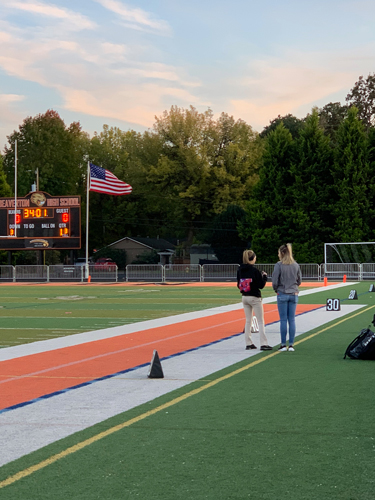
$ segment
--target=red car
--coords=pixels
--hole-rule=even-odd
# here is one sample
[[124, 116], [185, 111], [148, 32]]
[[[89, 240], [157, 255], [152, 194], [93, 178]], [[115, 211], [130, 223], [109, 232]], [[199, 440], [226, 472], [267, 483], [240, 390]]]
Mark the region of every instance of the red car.
[[99, 268], [111, 266], [116, 266], [116, 264], [112, 259], [108, 258], [100, 258], [95, 262], [94, 266], [95, 268]]

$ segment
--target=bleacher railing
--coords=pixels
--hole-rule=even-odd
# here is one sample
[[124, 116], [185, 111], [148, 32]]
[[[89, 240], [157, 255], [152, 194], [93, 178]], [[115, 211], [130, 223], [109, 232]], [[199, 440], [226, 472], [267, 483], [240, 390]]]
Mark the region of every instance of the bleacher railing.
[[[184, 282], [193, 281], [205, 282], [226, 281], [235, 281], [239, 264], [183, 264], [159, 265], [140, 264], [138, 265], [127, 265], [124, 278], [127, 281], [164, 282], [169, 281], [180, 281]], [[28, 265], [6, 266], [0, 266], [0, 282], [21, 282], [30, 281], [47, 282], [60, 281], [83, 282], [88, 280], [85, 274], [85, 266], [49, 265]], [[342, 280], [345, 275], [348, 280], [357, 281], [375, 279], [375, 263], [355, 264], [300, 264], [303, 280], [320, 281], [326, 277], [332, 281]], [[90, 281], [117, 282], [119, 278], [117, 266], [99, 266], [94, 264], [89, 266]], [[275, 264], [265, 264], [257, 263], [255, 267], [266, 272], [271, 280]]]

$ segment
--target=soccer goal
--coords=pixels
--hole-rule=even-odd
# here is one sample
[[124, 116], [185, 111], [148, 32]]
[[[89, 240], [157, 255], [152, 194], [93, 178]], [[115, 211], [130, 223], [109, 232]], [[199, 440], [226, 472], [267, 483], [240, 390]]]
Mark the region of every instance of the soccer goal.
[[370, 277], [374, 276], [375, 270], [375, 242], [342, 242], [338, 243], [324, 243], [324, 258], [325, 276], [335, 278], [342, 278], [344, 274], [350, 279], [360, 280], [366, 277]]

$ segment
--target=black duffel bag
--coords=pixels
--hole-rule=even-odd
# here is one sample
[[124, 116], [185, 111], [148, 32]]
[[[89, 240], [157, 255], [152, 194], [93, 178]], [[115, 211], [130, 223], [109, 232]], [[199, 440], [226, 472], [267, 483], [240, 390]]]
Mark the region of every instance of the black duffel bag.
[[375, 333], [368, 328], [362, 330], [358, 336], [352, 341], [346, 350], [344, 357], [345, 360], [346, 356], [352, 359], [375, 360]]

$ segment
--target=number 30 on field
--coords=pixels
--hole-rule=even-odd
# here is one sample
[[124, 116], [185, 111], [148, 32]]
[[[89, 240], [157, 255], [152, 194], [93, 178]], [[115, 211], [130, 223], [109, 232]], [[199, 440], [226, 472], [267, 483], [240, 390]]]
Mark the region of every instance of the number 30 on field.
[[327, 311], [340, 311], [340, 299], [327, 299], [326, 308]]

